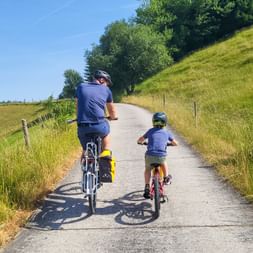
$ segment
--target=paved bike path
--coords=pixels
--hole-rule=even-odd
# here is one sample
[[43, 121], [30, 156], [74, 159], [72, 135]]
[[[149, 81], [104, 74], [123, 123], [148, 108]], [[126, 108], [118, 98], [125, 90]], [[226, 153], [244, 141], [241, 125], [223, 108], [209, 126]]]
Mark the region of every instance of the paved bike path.
[[119, 120], [111, 123], [112, 135], [112, 148], [117, 160], [116, 181], [112, 184], [104, 184], [98, 192], [97, 214], [88, 216], [88, 204], [80, 190], [79, 182], [81, 177], [80, 167], [78, 163], [52, 194], [47, 197], [44, 206], [36, 211], [26, 227], [21, 231], [17, 237], [3, 252], [8, 253], [59, 252], [63, 253], [72, 252], [176, 252], [216, 252], [253, 252], [253, 205], [249, 203], [219, 178], [213, 168], [209, 166], [178, 136], [174, 134], [180, 146], [168, 148], [168, 163], [173, 179], [172, 185], [166, 187], [169, 201], [161, 206], [161, 214], [159, 219], [154, 221], [151, 201], [142, 198], [144, 157], [145, 147], [136, 144], [137, 138], [145, 132], [151, 125], [152, 114], [144, 109], [129, 105], [117, 104]]

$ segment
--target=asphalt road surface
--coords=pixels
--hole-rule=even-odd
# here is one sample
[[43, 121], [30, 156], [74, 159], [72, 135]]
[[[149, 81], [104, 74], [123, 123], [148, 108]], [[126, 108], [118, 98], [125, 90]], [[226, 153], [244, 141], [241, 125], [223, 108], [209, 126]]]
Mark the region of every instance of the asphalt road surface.
[[117, 104], [119, 120], [111, 122], [112, 138], [112, 149], [117, 161], [116, 178], [114, 184], [104, 184], [98, 192], [97, 213], [89, 217], [88, 204], [80, 189], [80, 182], [81, 174], [78, 162], [65, 179], [60, 183], [55, 191], [47, 197], [43, 207], [35, 212], [26, 226], [2, 253], [17, 253], [92, 252], [100, 253], [129, 252], [204, 252], [249, 253], [253, 252], [253, 205], [249, 203], [221, 179], [217, 175], [214, 169], [206, 164], [178, 135], [174, 134], [180, 146], [168, 148], [168, 163], [173, 179], [173, 183], [165, 188], [169, 201], [161, 205], [161, 215], [158, 220], [153, 219], [153, 210], [151, 201], [142, 197], [144, 185], [143, 175], [145, 146], [136, 145], [136, 141], [151, 125], [152, 114], [145, 110], [131, 105]]

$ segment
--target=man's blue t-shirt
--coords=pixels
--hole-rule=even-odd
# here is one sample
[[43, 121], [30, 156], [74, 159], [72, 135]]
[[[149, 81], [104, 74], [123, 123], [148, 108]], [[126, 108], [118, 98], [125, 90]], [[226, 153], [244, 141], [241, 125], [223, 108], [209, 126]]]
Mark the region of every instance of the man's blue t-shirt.
[[146, 154], [148, 155], [155, 156], [159, 156], [159, 157], [168, 155], [167, 154], [166, 149], [167, 149], [167, 145], [168, 141], [172, 141], [174, 139], [171, 133], [165, 129], [161, 128], [154, 127], [154, 128], [149, 129], [143, 136], [145, 139], [148, 138], [148, 144]]
[[109, 103], [113, 101], [112, 94], [110, 90], [107, 86], [98, 84], [96, 83], [81, 83], [77, 88], [76, 93], [76, 97], [78, 100], [78, 109], [77, 107], [78, 112], [77, 119], [78, 123], [98, 123], [104, 121], [106, 103]]

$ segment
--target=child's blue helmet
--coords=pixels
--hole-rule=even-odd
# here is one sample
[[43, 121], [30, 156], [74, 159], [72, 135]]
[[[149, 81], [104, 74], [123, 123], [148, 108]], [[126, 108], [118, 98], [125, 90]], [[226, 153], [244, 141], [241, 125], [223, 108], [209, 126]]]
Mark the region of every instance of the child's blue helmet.
[[167, 122], [167, 117], [165, 113], [163, 112], [158, 112], [154, 114], [152, 120], [154, 128], [155, 127], [162, 127], [166, 126]]

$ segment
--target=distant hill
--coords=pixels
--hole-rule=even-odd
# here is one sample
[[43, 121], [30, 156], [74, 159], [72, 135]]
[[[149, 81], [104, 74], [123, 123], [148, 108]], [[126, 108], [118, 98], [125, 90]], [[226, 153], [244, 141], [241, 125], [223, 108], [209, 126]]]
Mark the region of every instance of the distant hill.
[[[148, 108], [154, 111], [166, 111], [173, 126], [186, 137], [188, 141], [192, 144], [205, 156], [208, 161], [216, 166], [221, 174], [224, 176], [245, 194], [253, 197], [253, 100], [253, 26], [251, 28], [237, 32], [234, 36], [224, 41], [215, 44], [207, 48], [195, 52], [176, 64], [168, 68], [138, 85], [133, 96], [123, 98], [123, 101], [140, 105]], [[194, 112], [193, 107], [195, 101], [197, 108], [197, 118], [194, 117]]]

